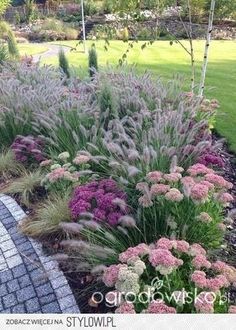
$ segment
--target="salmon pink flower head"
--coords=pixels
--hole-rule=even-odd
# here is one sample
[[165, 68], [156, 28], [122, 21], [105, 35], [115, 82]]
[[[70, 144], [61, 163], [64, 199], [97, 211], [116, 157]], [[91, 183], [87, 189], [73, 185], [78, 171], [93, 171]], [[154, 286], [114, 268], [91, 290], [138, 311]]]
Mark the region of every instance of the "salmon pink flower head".
[[208, 181], [216, 186], [216, 187], [221, 188], [232, 189], [233, 185], [233, 184], [225, 180], [223, 177], [213, 173], [210, 173], [205, 175], [205, 180]]
[[152, 183], [157, 183], [161, 181], [162, 181], [163, 175], [163, 173], [159, 171], [152, 171], [154, 172], [149, 172], [147, 175], [148, 182], [149, 180]]
[[183, 264], [183, 260], [176, 258], [169, 250], [165, 249], [158, 248], [156, 249], [152, 249], [149, 254], [149, 260], [152, 266], [156, 268], [161, 274], [168, 274], [172, 272], [173, 270], [177, 268]]
[[155, 245], [156, 245], [156, 248], [171, 250], [174, 246], [175, 244], [176, 246], [175, 242], [167, 238], [163, 237], [161, 238], [157, 241]]
[[170, 186], [169, 185], [161, 184], [153, 184], [151, 187], [151, 191], [150, 189], [151, 194], [153, 197], [167, 193], [170, 189]]
[[206, 277], [206, 273], [202, 271], [198, 270], [194, 271], [191, 277], [191, 279], [198, 288], [205, 288], [206, 286], [207, 281]]
[[174, 202], [179, 202], [183, 200], [184, 196], [179, 190], [175, 188], [171, 188], [170, 191], [165, 194], [166, 201], [167, 200]]
[[229, 306], [229, 308], [228, 313], [232, 314], [236, 314], [236, 306], [234, 305], [233, 305]]
[[46, 167], [51, 165], [52, 164], [52, 160], [50, 159], [46, 159], [48, 160], [45, 160], [40, 163], [40, 167]]
[[200, 163], [198, 163], [190, 167], [189, 168], [187, 171], [190, 175], [194, 177], [199, 175], [203, 175], [215, 172], [213, 170], [208, 168], [204, 165]]
[[208, 261], [204, 255], [200, 255], [200, 254], [196, 256], [195, 256], [193, 260], [192, 259], [192, 264], [196, 269], [200, 270], [202, 268], [208, 268], [208, 270], [211, 266], [211, 263]]
[[189, 255], [192, 256], [196, 256], [200, 254], [201, 255], [206, 255], [206, 250], [200, 245], [201, 244], [195, 243], [191, 245], [189, 251]]
[[121, 304], [115, 311], [116, 314], [136, 314], [136, 310], [135, 312], [134, 305], [132, 303], [128, 302], [125, 302]]
[[174, 314], [176, 313], [176, 309], [174, 307], [170, 307], [165, 304], [164, 302], [160, 301], [156, 300], [158, 301], [154, 301], [150, 302], [149, 306], [148, 307], [144, 312], [150, 314]]
[[163, 178], [167, 181], [171, 183], [175, 183], [179, 182], [179, 181], [182, 177], [183, 176], [179, 173], [175, 172], [167, 174], [164, 174]]
[[141, 196], [138, 200], [139, 204], [143, 207], [145, 208], [153, 206], [153, 203], [148, 195], [144, 194], [146, 195]]
[[194, 304], [195, 307], [197, 312], [200, 313], [206, 314], [210, 313], [214, 313], [214, 307], [215, 295], [211, 292], [206, 292], [202, 291], [196, 298]]
[[175, 244], [174, 248], [177, 252], [182, 253], [188, 253], [189, 251], [190, 246], [188, 242], [184, 240], [175, 240], [175, 242], [174, 240]]
[[215, 261], [217, 262], [212, 263], [211, 268], [216, 271], [219, 272], [225, 272], [223, 271], [227, 270], [228, 265], [224, 262], [220, 261]]
[[206, 281], [206, 287], [210, 290], [214, 292], [218, 291], [222, 288], [225, 288], [229, 286], [230, 284], [227, 279], [224, 275], [218, 275], [214, 278], [208, 279]]
[[126, 251], [122, 252], [119, 256], [119, 261], [125, 263], [131, 258], [137, 257], [141, 257], [145, 255], [149, 254], [150, 250], [150, 247], [144, 243], [142, 243], [134, 247], [129, 247]]
[[117, 265], [112, 265], [106, 268], [103, 274], [103, 278], [102, 279], [104, 283], [107, 287], [114, 287], [118, 279], [119, 272], [122, 266], [123, 265], [119, 264]]
[[79, 156], [75, 156], [77, 157], [73, 159], [73, 163], [77, 165], [85, 164], [89, 162], [90, 161], [90, 157], [86, 155], [77, 155]]
[[234, 201], [234, 197], [231, 194], [227, 193], [221, 193], [217, 195], [217, 198], [218, 202], [219, 202], [225, 206], [227, 206], [232, 202]]
[[234, 283], [236, 282], [236, 269], [232, 266], [229, 265], [224, 262], [220, 261], [216, 261], [216, 262], [212, 264], [211, 269], [212, 269], [225, 276], [229, 282], [233, 284]]
[[190, 196], [194, 202], [198, 202], [202, 203], [206, 201], [208, 196], [209, 190], [207, 186], [200, 183], [196, 184], [191, 188]]
[[202, 185], [208, 186], [206, 187], [210, 190], [214, 189], [214, 184], [210, 183], [209, 181], [203, 180], [200, 182]]
[[53, 183], [59, 180], [59, 179], [63, 179], [66, 172], [67, 171], [63, 168], [57, 168], [55, 169], [46, 176], [50, 183]]

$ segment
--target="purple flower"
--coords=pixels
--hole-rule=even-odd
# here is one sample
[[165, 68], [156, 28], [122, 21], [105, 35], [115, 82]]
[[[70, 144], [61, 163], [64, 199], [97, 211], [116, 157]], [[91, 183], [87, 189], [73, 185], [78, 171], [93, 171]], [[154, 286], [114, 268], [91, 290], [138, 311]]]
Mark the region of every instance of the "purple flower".
[[213, 166], [224, 167], [224, 161], [221, 156], [216, 154], [216, 153], [211, 152], [207, 152], [200, 156], [200, 159], [199, 157], [198, 162], [206, 166], [213, 165]]
[[32, 136], [17, 136], [14, 141], [11, 147], [15, 155], [16, 160], [17, 160], [28, 165], [32, 163], [39, 163], [46, 159], [45, 158], [43, 154], [43, 150], [44, 144], [42, 140], [38, 138], [36, 138]]
[[[125, 205], [127, 198], [125, 193], [120, 189], [115, 181], [111, 179], [106, 179], [98, 181], [94, 181], [76, 188], [70, 201], [69, 202], [69, 206], [73, 220], [78, 220], [81, 214], [81, 213], [88, 212], [93, 214], [94, 220], [99, 222], [103, 221], [108, 223], [113, 226], [116, 226], [120, 217], [126, 215], [128, 212], [128, 207], [121, 208], [120, 204]], [[118, 199], [123, 200], [123, 203], [119, 204], [113, 202]]]

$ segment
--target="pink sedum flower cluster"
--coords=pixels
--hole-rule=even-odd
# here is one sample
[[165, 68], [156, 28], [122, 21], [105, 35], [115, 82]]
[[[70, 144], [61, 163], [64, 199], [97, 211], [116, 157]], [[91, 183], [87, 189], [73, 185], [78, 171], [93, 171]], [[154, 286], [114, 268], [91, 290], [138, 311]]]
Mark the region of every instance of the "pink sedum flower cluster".
[[153, 314], [174, 314], [176, 313], [176, 309], [174, 307], [170, 307], [165, 304], [165, 303], [157, 301], [152, 301], [149, 305], [147, 309], [148, 310], [144, 310], [144, 313]]
[[176, 171], [177, 167], [174, 167], [174, 172], [165, 174], [159, 171], [149, 172], [146, 177], [147, 182], [139, 182], [135, 188], [144, 194], [139, 199], [139, 204], [145, 208], [152, 206], [155, 201], [164, 202], [165, 200], [177, 203], [184, 201], [188, 202], [189, 198], [196, 204], [203, 204], [212, 199], [224, 206], [226, 206], [235, 199], [226, 191], [232, 188], [232, 184], [219, 175], [212, 169], [208, 168], [202, 164], [198, 163], [188, 168], [187, 175], [183, 176], [183, 172], [182, 174]]
[[[148, 288], [153, 292], [160, 291], [167, 286], [171, 291], [173, 285], [173, 293], [177, 295], [180, 294], [185, 297], [185, 293], [181, 291], [176, 291], [176, 279], [190, 283], [192, 289], [196, 288], [198, 294], [193, 301], [193, 307], [197, 313], [214, 313], [214, 305], [220, 290], [224, 290], [236, 282], [236, 269], [224, 262], [218, 261], [211, 263], [207, 258], [206, 251], [201, 245], [196, 243], [191, 245], [186, 240], [178, 240], [162, 237], [153, 244], [147, 245], [143, 243], [129, 248], [119, 255], [120, 264], [112, 265], [105, 270], [103, 276], [103, 281], [107, 287], [116, 289], [110, 292], [111, 296], [115, 294], [119, 296], [119, 302], [117, 306], [116, 313], [136, 313], [136, 300], [131, 304], [127, 299], [126, 295], [131, 293], [137, 295], [142, 292], [142, 285], [145, 284], [144, 291]], [[184, 298], [180, 304], [177, 298], [174, 302], [174, 307], [171, 300], [166, 301], [161, 299], [152, 299], [147, 305], [143, 305], [142, 313], [176, 313], [178, 305], [184, 306], [185, 300]], [[157, 288], [147, 281], [158, 278], [158, 283], [164, 282]], [[236, 306], [231, 306], [229, 310], [233, 313], [236, 312]], [[140, 302], [138, 302], [138, 310], [140, 313]]]

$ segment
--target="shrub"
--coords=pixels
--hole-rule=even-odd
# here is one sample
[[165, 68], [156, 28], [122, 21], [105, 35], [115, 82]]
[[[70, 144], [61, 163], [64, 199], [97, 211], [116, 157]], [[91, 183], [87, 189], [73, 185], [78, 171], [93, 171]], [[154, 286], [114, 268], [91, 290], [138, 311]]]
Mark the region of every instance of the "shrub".
[[0, 43], [0, 65], [4, 64], [4, 62], [8, 61], [9, 57], [8, 51], [6, 46], [4, 44]]
[[67, 59], [64, 51], [63, 48], [61, 48], [58, 55], [59, 61], [59, 65], [62, 70], [68, 78], [70, 77], [69, 66], [69, 64], [68, 59]]
[[44, 144], [42, 140], [43, 139], [32, 137], [34, 136], [17, 136], [14, 141], [11, 147], [15, 155], [16, 160], [25, 164], [26, 165], [36, 164], [41, 162], [46, 159], [45, 158], [43, 154], [43, 150]]
[[207, 257], [206, 252], [198, 243], [190, 245], [187, 241], [170, 240], [165, 238], [161, 238], [152, 245], [141, 244], [127, 250], [119, 255], [120, 264], [114, 264], [104, 270], [103, 277], [103, 282], [109, 289], [105, 297], [106, 305], [112, 307], [116, 307], [115, 313], [152, 313], [156, 314], [163, 313], [227, 313], [229, 305], [226, 296], [226, 290], [235, 282], [236, 276], [236, 269], [220, 261], [211, 262]]
[[98, 69], [98, 65], [97, 54], [95, 46], [93, 46], [89, 51], [89, 71], [90, 77], [93, 77], [95, 73]]
[[84, 9], [85, 15], [91, 16], [98, 13], [97, 4], [92, 0], [87, 0], [85, 3]]
[[39, 24], [34, 26], [33, 30], [29, 35], [29, 40], [50, 41], [50, 40], [54, 41], [59, 40], [73, 40], [77, 39], [78, 35], [78, 31], [69, 25], [53, 18], [48, 18], [43, 21], [43, 22]]
[[12, 31], [9, 31], [8, 33], [8, 37], [7, 41], [8, 45], [8, 51], [10, 55], [13, 59], [19, 59], [20, 55], [19, 56], [19, 51], [18, 49], [16, 40], [14, 35]]
[[25, 0], [25, 19], [27, 23], [29, 23], [33, 20], [35, 11], [36, 9], [35, 0]]
[[8, 40], [7, 39], [9, 31], [11, 31], [11, 27], [10, 26], [7, 22], [3, 21], [1, 21], [0, 24], [0, 39]]
[[1, 0], [0, 7], [0, 16], [3, 15], [6, 10], [10, 5], [11, 4], [11, 0]]

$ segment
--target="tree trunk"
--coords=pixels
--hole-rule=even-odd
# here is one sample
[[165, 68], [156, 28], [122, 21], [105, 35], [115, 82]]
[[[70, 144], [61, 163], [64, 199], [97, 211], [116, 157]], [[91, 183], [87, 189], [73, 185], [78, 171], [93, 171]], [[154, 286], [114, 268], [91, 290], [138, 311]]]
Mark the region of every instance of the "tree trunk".
[[190, 0], [187, 1], [187, 2], [189, 18], [189, 39], [190, 47], [191, 65], [191, 91], [194, 92], [195, 84], [195, 63], [194, 50], [193, 45], [192, 28], [192, 14], [191, 9]]
[[215, 0], [211, 0], [211, 4], [209, 16], [208, 27], [207, 35], [206, 40], [204, 55], [203, 64], [201, 73], [201, 77], [199, 91], [199, 95], [202, 96], [203, 96], [205, 85], [206, 74], [208, 61], [209, 48], [211, 39], [211, 35], [213, 27], [213, 23], [215, 6]]

